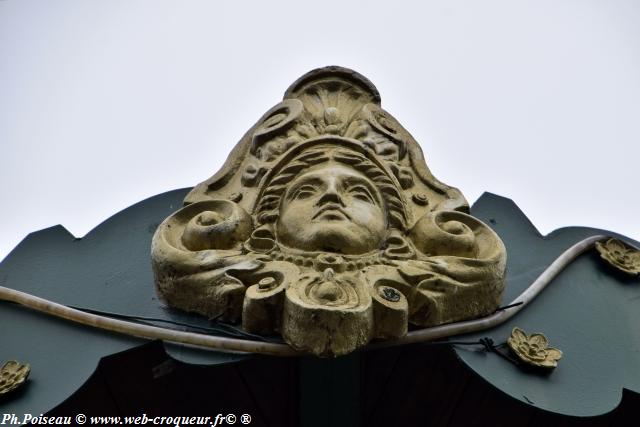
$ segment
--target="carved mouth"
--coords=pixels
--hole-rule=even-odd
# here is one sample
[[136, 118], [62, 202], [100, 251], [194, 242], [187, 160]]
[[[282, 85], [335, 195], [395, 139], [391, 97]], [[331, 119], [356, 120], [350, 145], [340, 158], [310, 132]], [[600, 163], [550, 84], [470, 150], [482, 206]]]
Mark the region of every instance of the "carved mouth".
[[312, 220], [318, 219], [331, 220], [351, 220], [351, 218], [340, 206], [336, 205], [327, 205], [317, 211], [315, 215], [312, 218]]

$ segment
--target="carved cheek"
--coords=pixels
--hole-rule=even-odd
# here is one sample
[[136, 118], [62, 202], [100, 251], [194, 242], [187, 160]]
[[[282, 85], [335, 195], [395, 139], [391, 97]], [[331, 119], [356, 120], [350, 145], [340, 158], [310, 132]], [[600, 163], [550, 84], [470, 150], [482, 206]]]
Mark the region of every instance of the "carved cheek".
[[296, 212], [298, 211], [299, 207], [298, 208], [299, 203], [295, 200], [293, 200], [281, 209], [280, 219], [284, 226], [288, 228], [297, 218]]
[[351, 203], [352, 207], [349, 212], [354, 222], [363, 225], [368, 229], [374, 229], [385, 225], [384, 212], [380, 206], [366, 202], [360, 199], [354, 198]]
[[301, 222], [303, 227], [309, 224], [318, 208], [318, 201], [319, 197], [312, 197], [314, 198], [304, 199], [303, 203], [299, 203], [295, 208], [295, 213], [297, 220]]
[[306, 225], [308, 225], [313, 215], [315, 209], [314, 207], [316, 203], [316, 197], [311, 198], [297, 199], [291, 200], [287, 205], [282, 208], [280, 217], [282, 225], [286, 229], [294, 233], [299, 232], [299, 230], [304, 229]]

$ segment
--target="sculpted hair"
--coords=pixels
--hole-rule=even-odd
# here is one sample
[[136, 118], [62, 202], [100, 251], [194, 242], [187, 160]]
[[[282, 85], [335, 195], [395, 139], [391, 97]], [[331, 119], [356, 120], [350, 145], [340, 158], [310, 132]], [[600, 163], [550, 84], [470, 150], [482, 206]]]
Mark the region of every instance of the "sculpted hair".
[[306, 150], [300, 155], [291, 161], [278, 172], [268, 184], [264, 191], [255, 211], [259, 225], [274, 223], [278, 220], [280, 201], [290, 183], [302, 172], [315, 165], [333, 160], [347, 165], [362, 173], [374, 183], [380, 192], [384, 201], [389, 225], [403, 231], [407, 228], [407, 220], [400, 194], [395, 184], [383, 170], [362, 154], [352, 150], [344, 149], [332, 149], [326, 146], [322, 146]]

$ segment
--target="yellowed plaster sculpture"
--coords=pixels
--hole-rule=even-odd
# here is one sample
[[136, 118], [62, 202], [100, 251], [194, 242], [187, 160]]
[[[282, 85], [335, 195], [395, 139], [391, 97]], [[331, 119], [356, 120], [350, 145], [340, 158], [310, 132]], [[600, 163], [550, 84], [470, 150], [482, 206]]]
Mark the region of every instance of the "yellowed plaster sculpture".
[[537, 333], [527, 335], [521, 328], [514, 327], [510, 336], [507, 341], [509, 347], [522, 363], [532, 367], [547, 369], [552, 369], [557, 367], [558, 362], [562, 357], [563, 354], [561, 350], [549, 346], [548, 340], [543, 334]]
[[596, 249], [600, 254], [601, 258], [607, 262], [611, 266], [620, 271], [632, 276], [640, 276], [640, 251], [627, 245], [619, 239], [612, 238], [604, 242], [597, 242], [595, 245]]
[[31, 369], [29, 364], [22, 364], [13, 360], [11, 360], [4, 363], [0, 369], [0, 397], [20, 387], [24, 384], [28, 377]]
[[266, 113], [237, 144], [219, 173], [195, 187], [185, 198], [185, 206], [168, 218], [156, 230], [152, 245], [152, 260], [158, 292], [170, 306], [214, 318], [241, 322], [246, 331], [262, 334], [280, 333], [293, 348], [327, 357], [349, 353], [375, 338], [394, 339], [407, 334], [408, 322], [422, 328], [491, 314], [498, 306], [503, 291], [506, 253], [503, 243], [489, 227], [468, 214], [468, 204], [459, 191], [438, 181], [427, 168], [421, 149], [411, 135], [388, 113], [381, 108], [378, 91], [369, 80], [354, 71], [338, 67], [326, 67], [306, 73], [285, 92], [284, 100]]

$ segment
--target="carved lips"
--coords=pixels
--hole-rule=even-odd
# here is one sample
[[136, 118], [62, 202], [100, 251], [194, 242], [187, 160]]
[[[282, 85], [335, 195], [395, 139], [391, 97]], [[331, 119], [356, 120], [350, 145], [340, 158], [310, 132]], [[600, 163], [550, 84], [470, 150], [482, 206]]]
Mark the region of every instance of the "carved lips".
[[318, 219], [323, 220], [351, 220], [351, 218], [341, 207], [337, 205], [332, 204], [330, 205], [326, 205], [320, 209], [313, 215], [312, 220]]

